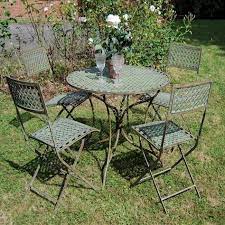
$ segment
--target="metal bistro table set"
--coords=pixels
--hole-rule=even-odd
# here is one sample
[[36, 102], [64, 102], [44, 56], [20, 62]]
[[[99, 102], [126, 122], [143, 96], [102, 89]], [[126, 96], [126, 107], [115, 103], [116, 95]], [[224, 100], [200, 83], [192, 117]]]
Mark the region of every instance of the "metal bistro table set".
[[[120, 73], [120, 79], [119, 84], [115, 84], [113, 80], [109, 78], [107, 69], [103, 77], [104, 82], [99, 82], [99, 76], [97, 68], [93, 68], [80, 71], [76, 71], [72, 73], [67, 77], [67, 81], [69, 85], [73, 87], [87, 92], [92, 93], [92, 96], [103, 102], [106, 106], [109, 119], [109, 130], [110, 128], [109, 136], [109, 147], [107, 157], [107, 161], [105, 165], [103, 176], [103, 186], [105, 185], [107, 172], [110, 160], [112, 159], [113, 153], [117, 146], [119, 139], [121, 135], [131, 142], [131, 141], [127, 136], [124, 127], [124, 120], [128, 115], [129, 109], [133, 108], [133, 107], [143, 103], [152, 101], [159, 91], [164, 87], [169, 84], [168, 76], [164, 73], [156, 70], [152, 68], [148, 68], [133, 66], [124, 65]], [[151, 99], [141, 99], [132, 104], [129, 104], [129, 97], [138, 94], [143, 95], [146, 93], [155, 93]], [[108, 99], [108, 98], [113, 95], [121, 96], [121, 100], [120, 104], [113, 105]], [[116, 128], [112, 133], [111, 126], [111, 117], [110, 110], [112, 111], [116, 121]], [[116, 138], [114, 143], [112, 143], [112, 138], [115, 134]]]
[[[67, 76], [66, 80], [69, 85], [78, 91], [57, 95], [48, 101], [44, 101], [40, 87], [37, 83], [26, 82], [6, 77], [11, 95], [15, 105], [18, 118], [20, 122], [25, 139], [33, 139], [39, 142], [41, 146], [47, 146], [43, 153], [37, 150], [39, 156], [45, 160], [47, 153], [51, 148], [63, 166], [64, 176], [61, 189], [57, 198], [53, 198], [46, 193], [41, 192], [34, 187], [34, 182], [42, 166], [41, 162], [38, 166], [29, 185], [29, 189], [39, 195], [47, 199], [57, 206], [63, 195], [65, 189], [71, 176], [75, 176], [92, 188], [96, 189], [94, 185], [80, 174], [76, 168], [85, 143], [86, 137], [94, 132], [99, 132], [99, 130], [82, 123], [76, 121], [72, 114], [73, 111], [85, 101], [89, 99], [94, 117], [94, 107], [92, 102], [93, 97], [103, 102], [106, 107], [108, 118], [109, 137], [106, 139], [109, 143], [106, 157], [104, 165], [102, 169], [102, 182], [104, 187], [106, 183], [107, 172], [120, 138], [123, 137], [130, 143], [141, 150], [144, 159], [146, 163], [147, 171], [138, 178], [131, 186], [134, 186], [148, 180], [152, 180], [160, 201], [165, 212], [167, 212], [164, 201], [189, 190], [194, 189], [200, 198], [200, 195], [193, 177], [187, 162], [187, 157], [198, 145], [201, 134], [206, 112], [211, 85], [210, 81], [195, 82], [182, 85], [170, 85], [170, 76], [166, 73], [155, 69], [128, 65], [123, 65], [119, 70], [119, 80], [113, 80], [109, 78], [109, 69], [100, 66], [96, 60], [97, 67], [89, 68], [82, 70], [73, 72]], [[180, 68], [192, 70], [198, 74], [200, 65], [201, 55], [201, 48], [183, 44], [173, 43], [169, 50], [167, 65]], [[165, 196], [161, 195], [160, 188], [156, 181], [157, 176], [167, 173], [176, 167], [180, 162], [183, 162], [187, 171], [192, 184], [172, 194]], [[24, 65], [25, 71], [28, 75], [35, 75], [51, 69], [46, 52], [44, 48], [38, 48], [21, 54], [20, 61]], [[44, 119], [46, 125], [42, 128], [32, 133], [30, 133], [26, 130], [21, 117], [21, 110], [41, 115]], [[126, 121], [129, 125], [129, 111], [134, 107], [145, 103], [146, 111], [142, 114], [145, 119], [145, 123], [132, 126], [133, 133], [138, 137], [137, 141], [128, 133]], [[184, 126], [178, 123], [174, 118], [179, 117], [183, 118], [183, 114], [196, 113], [196, 111], [200, 111], [199, 124], [196, 134], [189, 129], [189, 124]], [[175, 148], [179, 151], [180, 157], [172, 166], [165, 168], [162, 167], [161, 158], [163, 152], [169, 150], [173, 151]], [[63, 153], [73, 151], [70, 146], [79, 141], [81, 141], [80, 147], [72, 164], [70, 164], [63, 158]], [[62, 106], [54, 122], [50, 121], [47, 108], [52, 106]], [[153, 122], [147, 122], [146, 120], [148, 113], [150, 106], [155, 114]], [[154, 163], [155, 167], [151, 168], [148, 155], [152, 155], [155, 159]], [[190, 143], [190, 149], [183, 151], [183, 144]], [[119, 96], [120, 102], [109, 100], [113, 96]], [[167, 93], [162, 91], [166, 86], [170, 87], [171, 91]], [[164, 118], [159, 110], [163, 107], [166, 111]], [[66, 119], [60, 116], [64, 111], [67, 114]], [[112, 129], [112, 119], [115, 119], [115, 128]], [[157, 169], [159, 164], [161, 165], [158, 173], [152, 170]], [[131, 101], [132, 96], [135, 96], [135, 101]], [[188, 119], [183, 119], [184, 124]], [[114, 118], [110, 117], [113, 113]], [[148, 147], [144, 147], [146, 143]]]

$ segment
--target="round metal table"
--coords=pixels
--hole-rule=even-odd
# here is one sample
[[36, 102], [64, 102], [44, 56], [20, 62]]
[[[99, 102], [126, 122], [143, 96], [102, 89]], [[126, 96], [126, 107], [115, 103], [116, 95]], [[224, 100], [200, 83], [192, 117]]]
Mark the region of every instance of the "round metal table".
[[[69, 85], [77, 89], [92, 93], [92, 96], [102, 101], [105, 105], [107, 110], [109, 121], [110, 132], [109, 133], [109, 147], [106, 158], [105, 166], [103, 169], [103, 186], [105, 185], [106, 177], [107, 172], [109, 164], [113, 156], [113, 153], [116, 148], [121, 134], [131, 143], [133, 144], [124, 131], [123, 120], [126, 114], [128, 120], [128, 111], [133, 107], [148, 101], [149, 106], [151, 105], [154, 98], [159, 92], [161, 89], [170, 83], [168, 75], [162, 72], [152, 68], [141, 67], [124, 65], [120, 73], [119, 85], [117, 86], [112, 79], [109, 78], [107, 69], [104, 70], [103, 78], [104, 82], [99, 82], [99, 70], [95, 67], [74, 72], [69, 75], [66, 79]], [[129, 96], [140, 94], [145, 94], [148, 93], [154, 93], [152, 97], [146, 100], [139, 99], [136, 103], [129, 104]], [[113, 147], [112, 144], [112, 136], [111, 123], [110, 110], [111, 109], [115, 117], [116, 121], [116, 127], [115, 131], [116, 137]], [[119, 95], [123, 97], [118, 107], [107, 101], [107, 96], [111, 95]]]
[[105, 68], [103, 78], [105, 82], [103, 83], [99, 82], [99, 72], [97, 68], [92, 68], [79, 71], [76, 71], [72, 73], [66, 78], [69, 85], [76, 88], [89, 92], [98, 94], [102, 94], [127, 95], [144, 94], [162, 89], [165, 86], [169, 83], [169, 79], [166, 74], [160, 71], [150, 68], [131, 66], [125, 65], [120, 73], [120, 85], [116, 86], [113, 81], [113, 80], [108, 77], [108, 72]]

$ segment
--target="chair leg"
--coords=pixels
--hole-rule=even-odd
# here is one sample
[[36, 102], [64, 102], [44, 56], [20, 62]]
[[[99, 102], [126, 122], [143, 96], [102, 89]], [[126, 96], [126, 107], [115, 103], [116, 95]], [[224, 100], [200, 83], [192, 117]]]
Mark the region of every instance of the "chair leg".
[[103, 169], [102, 173], [103, 171], [102, 178], [102, 186], [104, 189], [106, 182], [107, 174], [109, 165], [113, 154], [112, 152], [112, 148], [110, 147], [109, 146], [107, 153], [107, 157], [105, 165], [104, 164]]
[[58, 119], [63, 112], [64, 110], [63, 106], [62, 108], [57, 115], [55, 119], [56, 121]]
[[46, 193], [42, 192], [40, 192], [37, 188], [33, 187], [33, 184], [36, 178], [41, 167], [41, 165], [39, 164], [36, 169], [34, 174], [28, 187], [28, 190], [33, 192], [43, 198], [49, 201], [55, 205], [57, 201], [57, 200]]
[[71, 174], [67, 173], [64, 178], [63, 181], [62, 185], [61, 186], [59, 194], [57, 200], [55, 204], [54, 210], [57, 210], [59, 203], [63, 196], [65, 192], [66, 187], [67, 187], [70, 176], [70, 175]]
[[28, 189], [30, 190], [32, 188], [34, 180], [35, 180], [38, 173], [40, 169], [40, 165], [39, 163], [32, 178], [30, 183], [29, 184]]
[[145, 117], [144, 120], [146, 124], [147, 120], [149, 109], [152, 103], [151, 100], [148, 104], [147, 108], [145, 112]]
[[95, 116], [95, 112], [93, 102], [90, 96], [89, 101], [91, 106], [92, 114], [93, 119], [92, 117], [93, 121], [93, 124], [94, 126], [96, 121]]
[[145, 153], [143, 149], [142, 152], [144, 156], [145, 161], [149, 170], [150, 175], [152, 180], [153, 180], [153, 183], [157, 193], [159, 199], [165, 213], [167, 213], [167, 211], [164, 204], [163, 200], [160, 193], [159, 188], [155, 180], [155, 176], [154, 176], [150, 167], [150, 165], [147, 158]]
[[55, 120], [57, 120], [64, 111], [68, 112], [67, 113], [66, 118], [70, 117], [69, 116], [74, 120], [76, 119], [72, 116], [72, 113], [75, 108], [76, 107], [72, 107], [72, 109], [68, 110], [66, 106], [62, 105], [62, 108], [57, 115]]
[[97, 190], [95, 186], [85, 178], [79, 174], [77, 173], [76, 169], [75, 169], [79, 161], [82, 151], [84, 147], [84, 141], [85, 143], [84, 138], [81, 143], [80, 148], [79, 147], [78, 153], [73, 165], [72, 171], [72, 175], [74, 175], [74, 176], [79, 178], [80, 179], [90, 187], [94, 190]]
[[57, 153], [58, 157], [62, 164], [66, 166], [67, 167], [67, 171], [63, 180], [59, 193], [57, 198], [52, 197], [46, 193], [44, 192], [39, 191], [37, 188], [33, 187], [33, 184], [40, 170], [41, 166], [39, 163], [29, 184], [28, 189], [29, 190], [35, 193], [41, 197], [51, 202], [55, 205], [55, 210], [56, 210], [62, 197], [63, 197], [64, 193], [71, 175], [73, 175], [78, 178], [80, 179], [91, 187], [92, 189], [97, 190], [89, 181], [82, 176], [77, 173], [77, 170], [75, 170], [76, 165], [77, 165], [82, 151], [84, 146], [84, 139], [83, 139], [79, 148], [77, 156], [72, 166], [69, 166]]
[[76, 158], [72, 166], [73, 167], [72, 170], [71, 176], [72, 175], [79, 178], [81, 180], [94, 190], [97, 190], [97, 188], [89, 181], [85, 178], [79, 174], [77, 172], [76, 167], [79, 161], [81, 154], [82, 151], [84, 146], [84, 140], [83, 140], [80, 147]]
[[[178, 146], [181, 156], [181, 157], [175, 164], [168, 168], [156, 173], [153, 173], [151, 169], [150, 164], [147, 158], [145, 151], [142, 146], [142, 140], [139, 136], [140, 148], [142, 152], [149, 171], [150, 176], [144, 176], [148, 173], [143, 173], [135, 182], [135, 183], [131, 185], [131, 187], [151, 179], [153, 180], [153, 183], [155, 188], [160, 202], [162, 206], [165, 213], [167, 213], [167, 211], [165, 207], [164, 202], [165, 201], [176, 196], [188, 191], [194, 188], [199, 198], [200, 198], [200, 194], [195, 183], [194, 179], [188, 166], [188, 164], [186, 159], [185, 157], [187, 153], [187, 154], [195, 148], [193, 148], [188, 152], [185, 154], [183, 152], [179, 144]], [[178, 165], [181, 161], [184, 161], [185, 165], [186, 168], [192, 183], [192, 185], [182, 189], [172, 194], [165, 196], [161, 196], [159, 188], [155, 180], [156, 177], [160, 175], [164, 174], [170, 171]], [[160, 160], [161, 154], [159, 154], [157, 161], [159, 161]]]
[[72, 166], [71, 166], [65, 162], [58, 152], [56, 150], [56, 153], [61, 163], [68, 169], [69, 173], [75, 177], [79, 178], [81, 180], [94, 190], [96, 190], [98, 189], [85, 178], [79, 174], [78, 173], [77, 169], [76, 168], [77, 165], [79, 161], [81, 153], [84, 147], [84, 141], [85, 143], [84, 138], [82, 141], [79, 149], [75, 160]]
[[152, 104], [152, 107], [155, 113], [154, 118], [153, 116], [153, 121], [154, 121], [157, 114], [158, 119], [161, 120], [162, 120], [162, 118], [158, 111], [159, 111], [161, 106], [159, 104], [157, 108]]
[[72, 117], [70, 118], [74, 120], [76, 119], [72, 116], [72, 112], [73, 112], [75, 108], [73, 105], [72, 107], [69, 111], [66, 106], [63, 106], [64, 110], [68, 113], [67, 114], [66, 118]]
[[200, 198], [200, 194], [198, 190], [194, 180], [193, 175], [192, 175], [187, 163], [187, 161], [184, 155], [180, 146], [178, 145], [179, 150], [184, 162], [189, 175], [193, 185], [194, 185], [194, 187], [199, 198]]
[[[129, 118], [129, 110], [130, 112], [129, 108], [127, 112], [127, 125], [129, 126], [130, 125]], [[129, 95], [127, 95], [127, 103], [126, 101], [127, 105], [127, 107], [126, 105], [127, 109], [129, 106]]]
[[159, 113], [160, 112], [158, 112], [161, 106], [158, 105], [157, 109], [152, 102], [149, 102], [149, 103], [146, 110], [145, 115], [145, 123], [147, 122], [147, 118], [149, 113], [149, 111], [151, 105], [154, 111], [154, 115], [151, 117], [153, 118], [152, 121], [154, 121], [156, 117], [157, 116], [159, 120], [162, 120], [162, 118]]

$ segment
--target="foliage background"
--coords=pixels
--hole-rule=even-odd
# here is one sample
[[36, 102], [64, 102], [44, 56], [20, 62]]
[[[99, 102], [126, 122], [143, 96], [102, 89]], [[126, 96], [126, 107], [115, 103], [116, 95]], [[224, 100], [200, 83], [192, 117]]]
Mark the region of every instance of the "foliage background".
[[[103, 25], [108, 15], [111, 14], [119, 15], [121, 19], [125, 13], [129, 15], [129, 28], [131, 32], [132, 40], [132, 45], [129, 51], [125, 55], [126, 63], [130, 64], [148, 66], [155, 66], [163, 69], [166, 64], [167, 54], [170, 42], [180, 42], [184, 41], [184, 37], [190, 32], [192, 16], [185, 16], [183, 23], [175, 24], [176, 14], [173, 3], [169, 0], [151, 1], [140, 0], [131, 2], [122, 0], [91, 0], [82, 0], [82, 7], [78, 6], [74, 1], [61, 1], [61, 4], [54, 5], [49, 2], [46, 3], [46, 7], [42, 8], [38, 8], [33, 1], [22, 0], [27, 13], [27, 23], [32, 26], [34, 31], [33, 38], [38, 44], [46, 48], [55, 78], [63, 80], [69, 72], [86, 67], [94, 64], [94, 50], [87, 40], [98, 32], [103, 39], [108, 37], [106, 35], [106, 30]], [[2, 40], [9, 39], [11, 34], [8, 26], [10, 18], [6, 18], [7, 26], [3, 28], [6, 35]], [[18, 56], [24, 49], [20, 46], [14, 46], [13, 53], [17, 52]], [[52, 33], [51, 37], [46, 37], [45, 32], [47, 28]], [[149, 10], [151, 6], [155, 7], [154, 11]], [[80, 18], [85, 18], [85, 21], [81, 21]], [[3, 29], [1, 26], [0, 30], [2, 33]], [[5, 2], [11, 4], [9, 0]]]
[[[87, 0], [82, 0], [82, 7], [77, 9], [75, 7], [73, 11], [69, 10], [69, 14], [73, 15], [75, 11], [87, 19], [86, 26], [88, 30], [87, 37], [91, 38], [96, 35], [96, 31], [100, 35], [100, 39], [107, 39], [107, 29], [104, 25], [106, 18], [109, 14], [119, 15], [121, 19], [125, 14], [129, 14], [128, 24], [129, 22], [129, 30], [131, 31], [132, 41], [131, 51], [129, 51], [125, 54], [127, 63], [131, 64], [147, 66], [155, 66], [163, 68], [165, 66], [169, 44], [172, 42], [182, 42], [186, 34], [190, 32], [192, 18], [194, 17], [190, 15], [185, 17], [183, 22], [179, 26], [175, 25], [176, 14], [173, 3], [167, 0], [153, 1], [147, 1], [141, 0], [130, 3], [123, 0], [114, 0], [110, 1], [106, 0], [101, 1], [97, 0], [93, 1]], [[151, 6], [155, 7], [154, 11], [149, 10]]]

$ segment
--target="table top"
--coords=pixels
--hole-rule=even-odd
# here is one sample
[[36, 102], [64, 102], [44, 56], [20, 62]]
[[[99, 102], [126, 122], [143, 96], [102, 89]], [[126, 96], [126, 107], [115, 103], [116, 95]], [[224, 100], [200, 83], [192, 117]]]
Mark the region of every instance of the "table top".
[[162, 72], [152, 68], [140, 67], [136, 66], [124, 65], [120, 73], [119, 83], [118, 87], [113, 80], [108, 77], [108, 71], [105, 69], [103, 77], [104, 82], [99, 82], [99, 70], [95, 67], [87, 69], [74, 72], [68, 75], [66, 79], [69, 85], [78, 89], [93, 93], [102, 94], [111, 94], [126, 95], [143, 94], [148, 93], [154, 91], [160, 90], [168, 84], [169, 84], [169, 80], [168, 75]]

